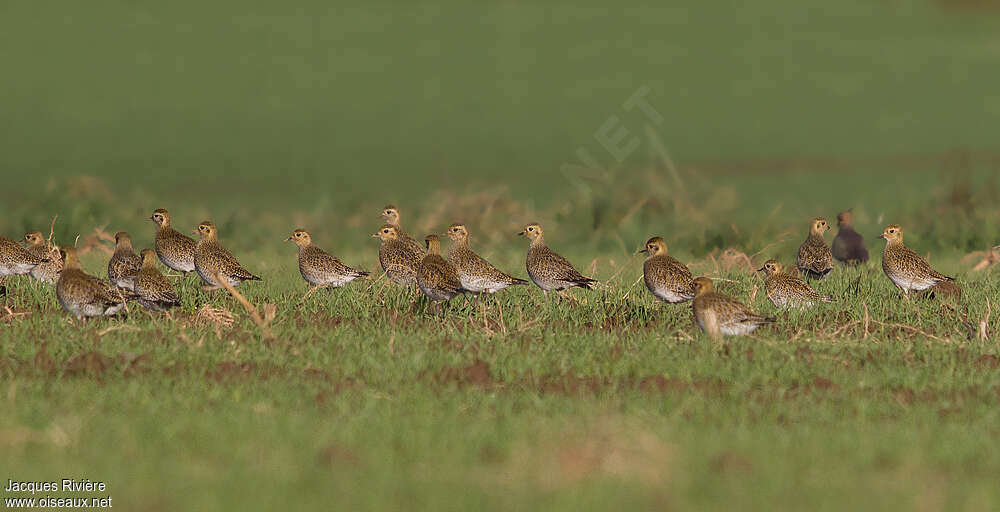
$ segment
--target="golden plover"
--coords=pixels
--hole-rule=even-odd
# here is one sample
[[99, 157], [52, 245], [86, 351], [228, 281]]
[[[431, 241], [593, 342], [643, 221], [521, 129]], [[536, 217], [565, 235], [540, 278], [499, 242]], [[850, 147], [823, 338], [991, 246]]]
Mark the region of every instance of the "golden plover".
[[526, 285], [528, 281], [513, 277], [501, 271], [469, 248], [468, 240], [469, 236], [467, 228], [462, 224], [456, 223], [449, 227], [447, 235], [452, 241], [447, 258], [448, 262], [455, 267], [463, 288], [472, 293], [478, 294], [483, 292], [492, 294], [513, 285]]
[[867, 262], [869, 258], [869, 252], [865, 246], [863, 236], [853, 229], [852, 215], [850, 211], [846, 211], [838, 214], [838, 232], [832, 243], [832, 254], [835, 259], [845, 265], [858, 265]]
[[334, 288], [343, 286], [360, 277], [369, 276], [368, 272], [355, 269], [344, 264], [337, 258], [330, 255], [312, 243], [311, 234], [298, 228], [285, 240], [294, 242], [298, 248], [298, 265], [302, 278], [310, 285], [314, 287], [329, 287]]
[[134, 281], [134, 292], [140, 305], [151, 311], [164, 312], [181, 304], [172, 284], [158, 269], [156, 265], [157, 255], [153, 249], [145, 249], [141, 251], [142, 266]]
[[196, 245], [195, 256], [195, 269], [204, 282], [208, 284], [210, 289], [221, 287], [221, 282], [217, 280], [216, 273], [234, 287], [245, 281], [252, 280], [261, 280], [259, 276], [254, 275], [241, 266], [234, 256], [219, 243], [217, 229], [214, 223], [210, 221], [204, 221], [197, 226], [200, 239]]
[[133, 290], [136, 276], [142, 268], [142, 260], [133, 250], [130, 235], [126, 232], [119, 232], [115, 233], [116, 248], [107, 266], [109, 280], [116, 286], [128, 290]]
[[404, 241], [417, 256], [417, 260], [423, 257], [425, 250], [425, 246], [408, 235], [401, 225], [400, 220], [400, 214], [398, 208], [391, 204], [384, 207], [381, 214], [384, 223], [396, 227], [398, 234], [398, 238]]
[[121, 311], [125, 304], [123, 296], [108, 282], [86, 273], [82, 269], [75, 247], [65, 247], [61, 249], [64, 267], [56, 286], [56, 292], [58, 300], [61, 306], [78, 320], [91, 317], [108, 316], [114, 315]]
[[168, 211], [164, 209], [158, 209], [153, 212], [151, 219], [157, 226], [154, 242], [155, 251], [162, 263], [169, 268], [186, 274], [195, 270], [194, 258], [196, 242], [190, 238], [172, 228]]
[[440, 255], [440, 238], [436, 235], [428, 235], [425, 239], [427, 250], [417, 269], [416, 278], [419, 289], [434, 302], [441, 301], [447, 301], [456, 296], [467, 291], [463, 286], [455, 268]]
[[830, 227], [824, 218], [815, 218], [810, 225], [810, 234], [800, 247], [798, 253], [797, 268], [808, 277], [814, 279], [823, 279], [829, 274], [833, 267], [831, 250], [823, 238], [824, 234]]
[[796, 275], [787, 273], [781, 263], [773, 259], [766, 262], [758, 272], [765, 272], [765, 289], [768, 299], [777, 307], [791, 306], [796, 307], [808, 307], [817, 302], [834, 302], [833, 298], [828, 295], [820, 295], [806, 282]]
[[40, 231], [30, 231], [24, 235], [25, 243], [27, 250], [35, 256], [48, 260], [41, 263], [31, 270], [30, 274], [34, 279], [47, 284], [54, 284], [58, 281], [59, 275], [62, 269], [62, 258], [54, 254], [54, 246], [50, 245]]
[[746, 305], [731, 297], [715, 292], [712, 281], [704, 276], [694, 279], [695, 297], [692, 302], [692, 309], [697, 325], [703, 330], [715, 337], [718, 333], [729, 335], [745, 335], [752, 332], [762, 325], [776, 322], [775, 318], [762, 316], [751, 311]]
[[584, 276], [577, 271], [568, 260], [548, 248], [545, 242], [542, 227], [537, 223], [530, 223], [525, 226], [519, 235], [525, 236], [531, 241], [526, 256], [526, 270], [531, 280], [546, 293], [550, 291], [558, 291], [574, 287], [592, 289], [591, 285], [598, 281]]
[[5, 237], [0, 237], [0, 277], [11, 275], [19, 275], [30, 274], [33, 269], [40, 264], [49, 261], [47, 257], [36, 255], [13, 240]]
[[903, 230], [898, 224], [891, 224], [885, 228], [881, 236], [886, 242], [883, 254], [883, 260], [882, 264], [884, 272], [891, 281], [907, 295], [912, 291], [921, 291], [929, 288], [942, 281], [951, 281], [955, 280], [936, 271], [914, 251], [903, 243]]
[[668, 255], [666, 242], [660, 237], [653, 237], [647, 241], [644, 248], [640, 252], [649, 254], [643, 265], [643, 274], [646, 287], [656, 298], [669, 303], [679, 303], [692, 300], [695, 294], [692, 274], [683, 263]]
[[379, 260], [383, 269], [390, 279], [401, 286], [408, 287], [416, 285], [416, 270], [423, 256], [418, 257], [412, 249], [399, 235], [399, 229], [387, 223], [371, 236], [381, 240], [379, 251]]

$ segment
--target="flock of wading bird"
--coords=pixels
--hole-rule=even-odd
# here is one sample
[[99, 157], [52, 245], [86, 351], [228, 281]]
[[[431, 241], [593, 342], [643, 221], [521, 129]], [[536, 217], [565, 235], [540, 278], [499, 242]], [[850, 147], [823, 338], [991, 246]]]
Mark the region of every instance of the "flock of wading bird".
[[[0, 236], [0, 276], [26, 274], [45, 283], [55, 284], [59, 304], [76, 319], [117, 315], [130, 299], [152, 311], [163, 312], [181, 304], [172, 282], [158, 270], [156, 259], [168, 268], [185, 274], [197, 272], [207, 289], [229, 288], [260, 278], [249, 271], [219, 242], [217, 227], [210, 221], [201, 222], [195, 231], [201, 237], [197, 242], [172, 228], [168, 211], [157, 208], [149, 218], [156, 224], [154, 248], [134, 253], [129, 233], [119, 232], [115, 235], [116, 248], [107, 266], [107, 281], [83, 271], [75, 247], [56, 248], [36, 230], [24, 235], [25, 246]], [[528, 281], [512, 276], [496, 268], [469, 247], [469, 232], [463, 224], [451, 224], [446, 233], [452, 242], [447, 256], [441, 253], [439, 236], [431, 234], [420, 244], [401, 228], [399, 210], [390, 204], [380, 212], [385, 224], [372, 236], [380, 239], [379, 260], [387, 277], [402, 287], [416, 287], [436, 305], [463, 293], [493, 294], [513, 285], [527, 285]], [[663, 238], [650, 238], [640, 252], [648, 253], [643, 268], [646, 287], [656, 298], [669, 303], [691, 302], [697, 326], [713, 334], [744, 335], [776, 319], [755, 313], [738, 299], [716, 292], [709, 277], [694, 277], [686, 265], [668, 255]], [[823, 218], [812, 219], [808, 236], [799, 249], [796, 265], [787, 267], [775, 260], [768, 260], [759, 271], [765, 274], [765, 294], [776, 307], [807, 308], [818, 302], [834, 302], [832, 296], [819, 294], [804, 278], [821, 282], [834, 269], [834, 259], [845, 265], [858, 265], [869, 260], [862, 236], [853, 229], [850, 211], [838, 215], [839, 232], [830, 247], [823, 237], [830, 226]], [[953, 279], [934, 270], [922, 257], [904, 244], [902, 227], [891, 223], [881, 235], [885, 242], [882, 265], [885, 275], [905, 294], [946, 286], [957, 292]], [[546, 294], [576, 287], [591, 289], [596, 280], [583, 275], [566, 259], [547, 246], [541, 224], [530, 223], [519, 234], [531, 240], [526, 257], [527, 276]], [[369, 273], [349, 266], [316, 246], [307, 231], [298, 229], [287, 238], [298, 246], [298, 269], [312, 291], [343, 286]]]

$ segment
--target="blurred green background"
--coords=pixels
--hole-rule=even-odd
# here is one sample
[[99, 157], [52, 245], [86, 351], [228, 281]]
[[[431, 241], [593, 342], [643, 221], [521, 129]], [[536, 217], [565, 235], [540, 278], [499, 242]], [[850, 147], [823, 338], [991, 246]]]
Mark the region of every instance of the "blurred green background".
[[[700, 184], [694, 202], [711, 200], [713, 191], [731, 185], [739, 194], [715, 200], [740, 206], [715, 218], [716, 224], [747, 229], [783, 205], [787, 221], [774, 230], [802, 229], [804, 218], [857, 206], [874, 237], [887, 215], [917, 211], [955, 186], [940, 177], [961, 171], [964, 191], [977, 190], [997, 174], [1000, 160], [1000, 8], [988, 1], [771, 2], [683, 2], [668, 6], [584, 2], [408, 3], [378, 2], [362, 7], [324, 2], [56, 2], [5, 2], [0, 8], [0, 107], [6, 128], [0, 141], [1, 227], [7, 237], [43, 225], [60, 212], [59, 235], [70, 238], [97, 225], [141, 230], [151, 208], [170, 207], [186, 230], [203, 216], [248, 219], [249, 212], [283, 214], [304, 210], [337, 226], [338, 216], [364, 211], [364, 232], [377, 226], [377, 209], [387, 202], [399, 203], [412, 221], [435, 206], [434, 193], [461, 194], [496, 186], [547, 222], [554, 200], [573, 202], [566, 215], [587, 217], [578, 230], [604, 225], [600, 208], [628, 210], [627, 203], [644, 199], [620, 190], [650, 191], [648, 170], [663, 174], [661, 144], [682, 169], [682, 179]], [[596, 140], [594, 134], [613, 116], [640, 145], [619, 164]], [[642, 111], [622, 107], [634, 93], [648, 89], [648, 101], [664, 119], [649, 132]], [[567, 177], [561, 167], [577, 163], [581, 148], [612, 171]], [[653, 224], [676, 212], [652, 203], [634, 219]], [[941, 245], [981, 248], [987, 236], [967, 234]], [[742, 243], [729, 229], [700, 242]], [[104, 209], [110, 197], [128, 211]], [[677, 192], [668, 180], [659, 193]], [[634, 237], [645, 237], [646, 228], [636, 225]]]

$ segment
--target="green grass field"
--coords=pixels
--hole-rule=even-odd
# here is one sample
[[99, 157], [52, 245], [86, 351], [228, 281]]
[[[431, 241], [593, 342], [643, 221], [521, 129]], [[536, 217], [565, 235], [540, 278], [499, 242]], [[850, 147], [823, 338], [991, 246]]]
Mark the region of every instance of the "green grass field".
[[[138, 249], [152, 244], [151, 210], [169, 208], [180, 231], [214, 219], [224, 244], [265, 281], [239, 287], [254, 305], [274, 312], [269, 340], [229, 294], [201, 292], [195, 277], [177, 281], [184, 303], [168, 317], [133, 308], [125, 317], [72, 324], [49, 289], [22, 278], [7, 278], [6, 310], [0, 312], [0, 478], [27, 481], [85, 478], [107, 482], [106, 493], [52, 496], [108, 496], [123, 510], [496, 509], [996, 510], [1000, 455], [992, 448], [1000, 431], [1000, 281], [996, 267], [973, 269], [1000, 240], [1000, 69], [1000, 12], [992, 2], [843, 2], [822, 6], [772, 0], [763, 3], [691, 2], [676, 6], [573, 4], [380, 3], [364, 8], [307, 2], [288, 8], [265, 3], [14, 3], [0, 7], [0, 115], [9, 126], [0, 140], [0, 234], [12, 238], [54, 224], [54, 242], [81, 246], [86, 270], [104, 276], [109, 244], [98, 234], [129, 230]], [[525, 241], [514, 235], [526, 221], [542, 222], [549, 244], [602, 283], [593, 291], [573, 290], [574, 301], [547, 302], [535, 286], [508, 290], [474, 307], [456, 298], [441, 319], [382, 278], [309, 297], [285, 238], [296, 228], [307, 228], [321, 247], [376, 274], [379, 210], [395, 202], [411, 234], [439, 233], [456, 220], [469, 225], [473, 247], [503, 269], [524, 278]], [[771, 256], [790, 264], [813, 216], [833, 217], [851, 207], [873, 259], [861, 269], [838, 269], [816, 288], [839, 299], [809, 311], [775, 311], [752, 270]], [[658, 304], [641, 284], [641, 243], [656, 234], [697, 274], [718, 278], [717, 287], [780, 320], [750, 336], [713, 341], [695, 328], [688, 307]], [[907, 243], [965, 288], [962, 301], [904, 300], [880, 271], [881, 231], [888, 222], [904, 225]], [[621, 161], [594, 137], [624, 127]], [[642, 91], [660, 122], [627, 102]]]

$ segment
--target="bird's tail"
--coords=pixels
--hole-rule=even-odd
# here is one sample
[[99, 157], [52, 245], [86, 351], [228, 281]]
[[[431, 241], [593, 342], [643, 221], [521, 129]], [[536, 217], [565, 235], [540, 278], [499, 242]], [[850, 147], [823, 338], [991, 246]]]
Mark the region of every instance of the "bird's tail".
[[589, 290], [594, 288], [591, 286], [599, 281], [593, 279], [584, 277], [584, 278], [579, 279], [571, 281], [574, 286], [581, 287]]

